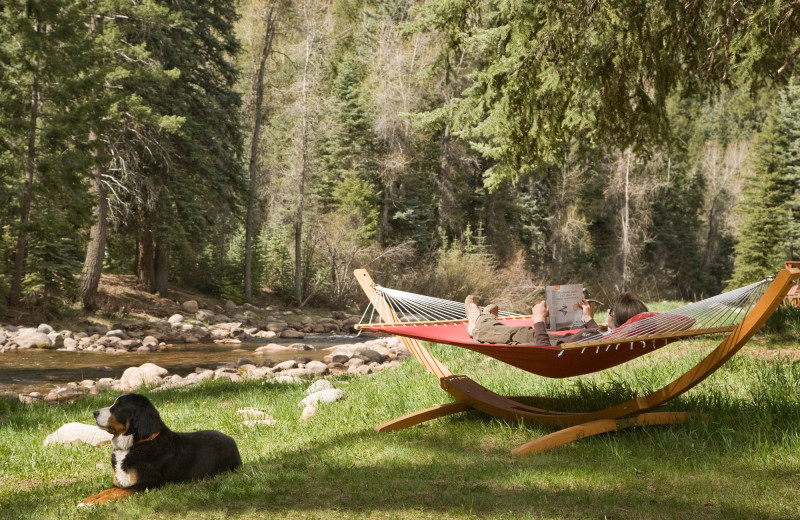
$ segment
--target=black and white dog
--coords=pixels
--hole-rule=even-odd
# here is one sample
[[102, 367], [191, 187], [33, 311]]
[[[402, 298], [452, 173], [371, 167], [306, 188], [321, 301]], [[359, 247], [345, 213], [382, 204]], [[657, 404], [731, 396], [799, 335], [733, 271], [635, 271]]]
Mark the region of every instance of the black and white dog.
[[242, 463], [236, 443], [231, 437], [212, 430], [184, 433], [173, 432], [163, 423], [157, 410], [146, 397], [136, 394], [126, 394], [117, 398], [110, 407], [94, 411], [95, 422], [101, 428], [113, 434], [112, 442], [113, 450], [111, 459], [113, 471], [113, 487], [83, 500], [79, 506], [121, 499], [141, 490], [157, 487], [169, 482], [180, 482], [198, 479], [234, 469]]

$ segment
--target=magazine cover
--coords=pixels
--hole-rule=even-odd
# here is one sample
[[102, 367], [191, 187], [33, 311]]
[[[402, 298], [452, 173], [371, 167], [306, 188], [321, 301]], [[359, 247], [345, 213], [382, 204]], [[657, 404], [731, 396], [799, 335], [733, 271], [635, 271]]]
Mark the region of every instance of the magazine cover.
[[583, 297], [583, 288], [582, 284], [573, 284], [571, 285], [556, 285], [546, 287], [546, 303], [549, 309], [549, 324], [548, 329], [553, 330], [563, 330], [580, 328], [583, 324], [580, 302]]

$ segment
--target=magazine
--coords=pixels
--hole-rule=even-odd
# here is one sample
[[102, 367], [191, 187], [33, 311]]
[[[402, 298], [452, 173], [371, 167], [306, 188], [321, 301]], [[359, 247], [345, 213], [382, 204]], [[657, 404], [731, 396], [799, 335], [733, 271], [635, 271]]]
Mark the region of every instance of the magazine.
[[546, 303], [549, 309], [549, 323], [547, 328], [550, 330], [565, 330], [583, 327], [582, 310], [579, 304], [583, 297], [583, 288], [582, 284], [573, 284], [571, 285], [555, 285], [546, 287]]

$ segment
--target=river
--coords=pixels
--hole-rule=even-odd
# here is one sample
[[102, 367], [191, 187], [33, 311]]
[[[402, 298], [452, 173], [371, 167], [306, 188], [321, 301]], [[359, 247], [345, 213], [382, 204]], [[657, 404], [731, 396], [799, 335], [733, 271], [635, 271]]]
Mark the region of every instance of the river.
[[[278, 362], [302, 356], [320, 361], [328, 352], [323, 349], [342, 344], [351, 344], [371, 339], [352, 336], [309, 335], [300, 342], [313, 347], [313, 350], [294, 350], [268, 353], [264, 355], [254, 353], [255, 349], [268, 343], [264, 341], [253, 342], [249, 341], [241, 344], [217, 344], [211, 343], [174, 345], [165, 350], [148, 353], [133, 352], [117, 354], [79, 351], [72, 352], [42, 349], [24, 349], [0, 354], [0, 393], [16, 394], [37, 391], [45, 394], [56, 386], [63, 386], [70, 382], [77, 382], [87, 379], [120, 378], [126, 368], [150, 362], [166, 369], [171, 373], [183, 376], [195, 371], [197, 367], [214, 368], [220, 364], [247, 358], [257, 363], [269, 359]], [[275, 338], [268, 342], [286, 345], [298, 343], [298, 340], [283, 340]]]

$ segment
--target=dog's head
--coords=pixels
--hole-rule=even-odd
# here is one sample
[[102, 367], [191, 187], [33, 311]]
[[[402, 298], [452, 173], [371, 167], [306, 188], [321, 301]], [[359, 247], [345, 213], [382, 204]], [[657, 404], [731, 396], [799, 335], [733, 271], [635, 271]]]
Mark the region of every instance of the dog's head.
[[163, 429], [164, 425], [157, 410], [146, 397], [138, 394], [125, 394], [115, 399], [111, 406], [94, 411], [94, 416], [97, 426], [115, 435], [133, 435], [134, 441], [147, 438]]

